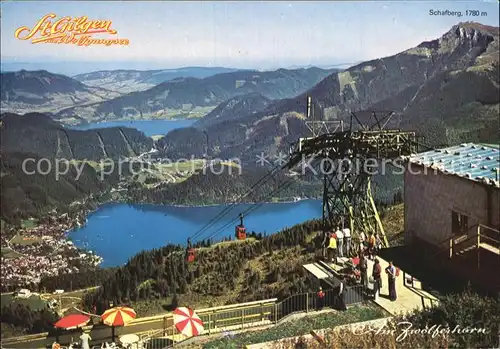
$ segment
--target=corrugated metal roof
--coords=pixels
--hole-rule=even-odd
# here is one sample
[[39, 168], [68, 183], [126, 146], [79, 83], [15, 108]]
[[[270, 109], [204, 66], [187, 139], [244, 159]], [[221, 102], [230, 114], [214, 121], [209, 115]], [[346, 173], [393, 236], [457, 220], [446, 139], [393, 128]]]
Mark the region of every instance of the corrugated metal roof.
[[425, 152], [413, 155], [408, 158], [410, 162], [432, 168], [438, 169], [445, 173], [460, 176], [474, 181], [500, 186], [500, 150], [492, 147], [471, 143], [465, 143], [460, 145]]

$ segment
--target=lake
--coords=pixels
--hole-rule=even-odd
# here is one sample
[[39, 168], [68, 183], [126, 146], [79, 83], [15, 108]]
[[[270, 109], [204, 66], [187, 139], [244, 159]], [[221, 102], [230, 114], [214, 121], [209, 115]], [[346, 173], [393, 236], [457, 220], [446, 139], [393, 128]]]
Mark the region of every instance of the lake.
[[125, 127], [134, 128], [142, 132], [148, 136], [163, 135], [175, 129], [191, 126], [196, 120], [182, 119], [177, 120], [132, 120], [114, 121], [95, 123], [73, 126], [70, 128], [80, 130], [85, 130], [101, 128], [120, 127]]
[[[227, 205], [222, 205], [199, 207], [181, 207], [162, 205], [133, 205], [118, 203], [104, 205], [88, 216], [88, 221], [83, 227], [73, 230], [69, 236], [76, 246], [90, 250], [104, 258], [102, 266], [106, 267], [123, 265], [132, 257], [141, 251], [154, 249], [171, 243], [185, 245], [188, 237], [194, 234], [224, 209]], [[288, 203], [266, 203], [249, 213], [244, 222], [248, 232], [252, 231], [270, 234], [313, 218], [320, 218], [322, 214], [322, 203], [317, 200], [303, 200], [298, 202]], [[208, 238], [221, 227], [237, 218], [239, 213], [244, 211], [253, 205], [247, 204], [240, 204], [232, 207], [231, 211], [220, 221], [209, 229], [203, 232], [199, 238], [192, 241], [194, 243], [200, 239]], [[217, 241], [229, 236], [234, 237], [234, 223], [212, 238]]]

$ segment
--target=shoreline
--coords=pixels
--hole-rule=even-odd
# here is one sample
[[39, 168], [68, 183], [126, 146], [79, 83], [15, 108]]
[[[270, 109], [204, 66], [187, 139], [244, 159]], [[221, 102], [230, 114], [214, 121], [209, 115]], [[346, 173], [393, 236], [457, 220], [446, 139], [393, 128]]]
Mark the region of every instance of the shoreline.
[[[194, 122], [201, 119], [203, 117], [194, 117], [192, 118], [147, 118], [135, 119], [123, 118], [108, 120], [103, 120], [92, 122], [81, 122], [76, 124], [72, 124], [62, 123], [62, 125], [69, 128], [74, 127], [81, 127], [94, 124], [97, 125], [114, 122], [129, 122], [152, 121], [188, 121], [192, 120]], [[122, 126], [125, 127], [127, 126]]]
[[[137, 202], [133, 203], [125, 201], [116, 200], [99, 203], [95, 209], [82, 213], [83, 224], [76, 219], [74, 224], [68, 229], [64, 233], [64, 239], [67, 241], [71, 241], [70, 234], [76, 230], [83, 227], [88, 221], [89, 216], [95, 213], [102, 207], [106, 205], [113, 205], [126, 204], [130, 206], [138, 205], [153, 206], [165, 206], [177, 208], [200, 208], [220, 206], [252, 205], [275, 204], [291, 204], [299, 202], [315, 200], [321, 200], [316, 198], [302, 198], [299, 200], [292, 200], [273, 202], [251, 202], [231, 203], [217, 204], [195, 205], [178, 205], [174, 204], [152, 203], [145, 203]], [[77, 247], [81, 250], [86, 252], [90, 251], [87, 248]]]
[[[275, 204], [288, 204], [305, 201], [314, 200], [320, 200], [320, 198], [305, 197], [298, 200], [289, 200], [273, 202], [264, 201], [260, 202], [239, 202], [219, 203], [195, 205], [172, 204], [168, 203], [140, 202], [129, 202], [125, 200], [112, 200], [98, 203], [97, 205], [98, 207], [92, 210], [82, 211], [82, 217], [81, 217], [84, 221], [86, 223], [90, 215], [98, 211], [102, 206], [109, 205], [127, 204], [132, 206], [135, 205], [160, 206], [166, 206], [178, 208], [199, 208], [219, 206], [231, 206], [242, 205]], [[71, 231], [84, 225], [85, 224], [80, 225], [76, 224], [69, 229], [68, 229], [66, 233]]]
[[[132, 206], [136, 205], [155, 206], [165, 206], [179, 208], [199, 208], [219, 206], [224, 206], [270, 204], [290, 204], [318, 199], [306, 197], [298, 200], [291, 200], [287, 198], [282, 201], [272, 202], [245, 202], [239, 203], [235, 202], [227, 203], [217, 203], [202, 205], [183, 205], [164, 203], [153, 203], [129, 202], [124, 198], [120, 198], [112, 200], [97, 200], [88, 202], [80, 203], [82, 207], [78, 209], [70, 216], [68, 212], [60, 213], [59, 211], [56, 218], [53, 214], [48, 213], [44, 218], [39, 218], [38, 221], [44, 220], [44, 223], [37, 223], [36, 227], [26, 228], [20, 228], [15, 230], [15, 236], [29, 236], [31, 230], [34, 236], [50, 236], [52, 243], [50, 246], [65, 245], [72, 245], [78, 255], [85, 254], [100, 261], [91, 268], [100, 269], [108, 268], [101, 265], [104, 260], [102, 256], [97, 255], [90, 246], [77, 246], [72, 239], [71, 234], [80, 228], [85, 226], [90, 216], [95, 213], [102, 207], [106, 205], [113, 205], [126, 204]], [[48, 254], [41, 255], [40, 258], [48, 258], [58, 250], [58, 248]], [[29, 287], [39, 287], [39, 283], [29, 285]], [[61, 255], [66, 259], [71, 257], [65, 253]], [[10, 249], [13, 251], [19, 253], [16, 249]], [[57, 275], [65, 274], [63, 271]], [[110, 193], [103, 193], [103, 196]], [[88, 208], [89, 204], [93, 208]], [[42, 272], [44, 276], [49, 276]], [[18, 258], [14, 256], [13, 260]]]
[[[143, 202], [135, 202], [133, 203], [125, 201], [111, 201], [100, 204], [99, 206], [115, 204], [143, 205], [166, 206], [180, 208], [199, 208], [219, 206], [253, 205], [264, 204], [287, 204], [311, 200], [320, 200], [320, 198], [313, 198], [307, 197], [305, 198], [301, 198], [298, 200], [294, 200], [278, 201], [274, 202], [270, 201], [264, 201], [254, 202], [250, 201], [246, 202], [237, 202], [219, 203], [200, 205], [193, 205], [173, 204], [165, 203]], [[90, 212], [97, 211], [97, 209]]]

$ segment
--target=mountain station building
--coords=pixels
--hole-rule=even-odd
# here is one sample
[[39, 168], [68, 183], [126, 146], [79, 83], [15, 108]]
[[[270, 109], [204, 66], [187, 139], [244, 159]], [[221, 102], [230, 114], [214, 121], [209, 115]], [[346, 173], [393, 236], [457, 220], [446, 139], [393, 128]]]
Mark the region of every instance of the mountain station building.
[[[404, 178], [405, 220], [404, 224], [406, 243], [412, 243], [418, 240], [451, 258], [472, 250], [479, 250], [488, 255], [483, 259], [483, 263], [497, 263], [500, 268], [500, 169], [500, 150], [491, 146], [468, 143], [442, 149], [429, 151], [410, 156]], [[477, 251], [477, 263], [479, 268], [480, 259]]]

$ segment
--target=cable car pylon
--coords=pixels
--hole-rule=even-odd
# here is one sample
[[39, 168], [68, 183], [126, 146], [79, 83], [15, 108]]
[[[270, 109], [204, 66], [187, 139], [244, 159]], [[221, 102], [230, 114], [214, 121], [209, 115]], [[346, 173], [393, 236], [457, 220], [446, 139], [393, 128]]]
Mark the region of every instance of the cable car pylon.
[[[333, 132], [324, 127], [325, 121], [311, 121], [311, 97], [308, 97], [306, 124], [312, 133], [312, 137], [299, 139], [290, 150], [290, 158], [287, 166], [289, 170], [301, 164], [304, 172], [304, 163], [315, 169], [315, 173], [323, 177], [323, 237], [326, 238], [328, 232], [339, 226], [349, 228], [353, 238], [359, 241], [362, 233], [374, 232], [378, 233], [384, 245], [388, 248], [388, 242], [372, 195], [371, 182], [372, 173], [366, 170], [374, 167], [373, 160], [393, 160], [416, 153], [418, 144], [415, 132], [398, 129], [384, 129], [394, 113], [390, 111], [369, 111], [369, 119], [367, 123], [361, 123], [360, 116], [368, 112], [351, 113], [348, 130], [343, 130], [343, 121], [327, 121], [331, 123], [338, 123], [337, 127]], [[321, 128], [327, 132], [321, 133]]]

